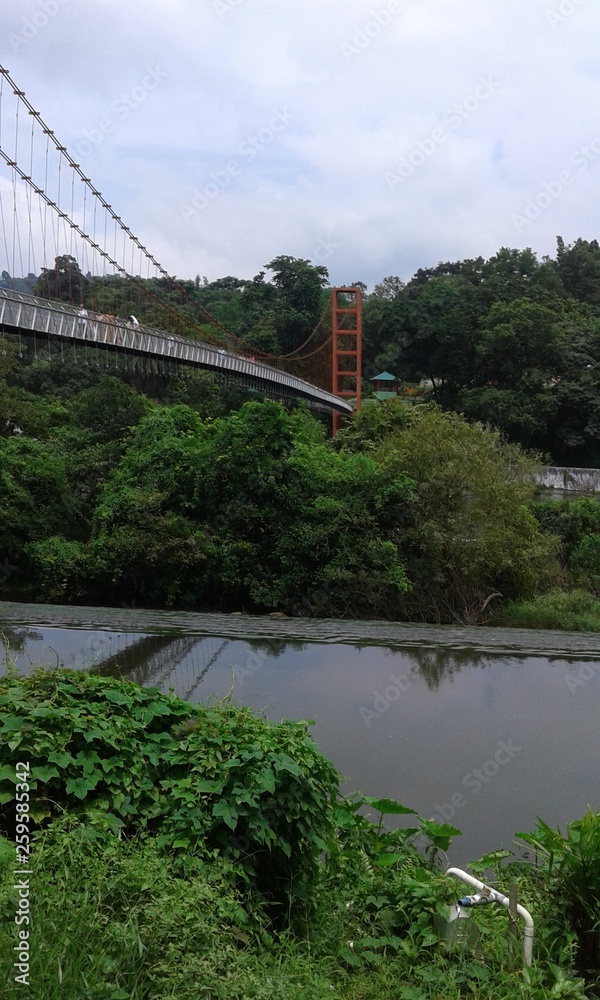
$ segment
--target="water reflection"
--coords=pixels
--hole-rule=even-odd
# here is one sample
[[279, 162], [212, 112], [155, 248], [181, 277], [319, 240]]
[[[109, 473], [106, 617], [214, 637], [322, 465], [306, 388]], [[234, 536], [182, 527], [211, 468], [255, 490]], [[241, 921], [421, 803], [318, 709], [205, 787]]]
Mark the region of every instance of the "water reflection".
[[[563, 825], [600, 803], [598, 775], [600, 683], [597, 636], [560, 637], [561, 642], [574, 644], [578, 654], [558, 653], [550, 633], [525, 635], [511, 630], [449, 630], [397, 627], [405, 642], [372, 645], [361, 633], [378, 634], [374, 623], [335, 623], [346, 642], [334, 641], [330, 623], [303, 624], [307, 635], [290, 639], [281, 633], [282, 623], [256, 619], [233, 623], [230, 616], [211, 616], [209, 635], [205, 618], [191, 616], [180, 628], [166, 615], [164, 628], [144, 631], [139, 611], [129, 619], [136, 627], [127, 632], [125, 612], [98, 614], [99, 628], [92, 628], [92, 611], [81, 614], [88, 628], [76, 628], [76, 609], [59, 609], [61, 626], [41, 624], [38, 611], [35, 630], [16, 624], [17, 611], [0, 628], [7, 635], [20, 669], [26, 671], [36, 662], [91, 668], [111, 675], [126, 676], [140, 684], [173, 691], [187, 700], [208, 702], [226, 696], [276, 721], [287, 718], [314, 720], [313, 738], [348, 780], [345, 789], [395, 798], [425, 815], [452, 822], [465, 834], [453, 847], [452, 860], [457, 864], [501, 846], [511, 848], [514, 831], [531, 829], [539, 815], [554, 825]], [[544, 649], [532, 651], [531, 644], [539, 640]], [[155, 627], [160, 614], [152, 612]]]
[[26, 645], [34, 641], [38, 641], [42, 639], [41, 634], [33, 629], [25, 627], [16, 627], [5, 624], [0, 626], [0, 648], [5, 662], [6, 662], [7, 654], [24, 652]]
[[477, 652], [472, 649], [458, 649], [449, 650], [443, 646], [438, 648], [423, 648], [411, 650], [410, 657], [413, 661], [415, 670], [419, 673], [430, 690], [437, 690], [444, 681], [452, 681], [453, 677], [464, 668], [474, 669], [475, 668], [482, 669], [489, 666], [493, 661], [498, 659], [497, 653], [494, 657]]

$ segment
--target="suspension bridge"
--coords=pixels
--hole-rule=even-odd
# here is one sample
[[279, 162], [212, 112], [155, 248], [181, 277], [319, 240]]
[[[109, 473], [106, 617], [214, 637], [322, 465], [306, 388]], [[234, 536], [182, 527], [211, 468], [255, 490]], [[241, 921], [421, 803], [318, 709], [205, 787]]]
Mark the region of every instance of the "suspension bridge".
[[91, 350], [166, 374], [181, 366], [205, 369], [215, 376], [278, 400], [303, 399], [310, 407], [333, 414], [334, 430], [340, 418], [360, 407], [361, 347], [361, 314], [360, 289], [349, 287], [332, 289], [331, 299], [314, 329], [302, 344], [286, 355], [268, 355], [228, 328], [194, 300], [183, 283], [170, 275], [126, 224], [69, 153], [4, 67], [0, 71], [0, 333], [19, 344], [19, 355], [59, 359], [85, 357]]

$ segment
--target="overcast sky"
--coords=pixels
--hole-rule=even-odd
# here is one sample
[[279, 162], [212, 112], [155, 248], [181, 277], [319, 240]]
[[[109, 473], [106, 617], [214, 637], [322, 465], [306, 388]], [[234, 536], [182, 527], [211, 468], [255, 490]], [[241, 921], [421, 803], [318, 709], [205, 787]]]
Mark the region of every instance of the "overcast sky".
[[336, 285], [361, 280], [371, 286], [389, 273], [407, 279], [418, 268], [467, 257], [490, 256], [502, 246], [533, 248], [536, 253], [554, 255], [557, 234], [567, 241], [598, 238], [598, 183], [600, 175], [600, 3], [592, 0], [227, 0], [0, 0], [0, 61], [117, 212], [171, 274], [252, 277], [275, 255], [288, 254], [324, 264]]

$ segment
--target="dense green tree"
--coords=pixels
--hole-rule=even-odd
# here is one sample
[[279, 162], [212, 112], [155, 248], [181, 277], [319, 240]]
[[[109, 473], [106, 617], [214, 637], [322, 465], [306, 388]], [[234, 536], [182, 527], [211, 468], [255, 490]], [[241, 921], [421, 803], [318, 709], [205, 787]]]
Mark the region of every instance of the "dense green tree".
[[470, 424], [456, 414], [444, 412], [433, 405], [410, 408], [393, 399], [381, 405], [368, 404], [349, 427], [338, 434], [335, 447], [357, 451], [368, 447], [378, 465], [392, 475], [407, 474], [414, 482], [418, 501], [412, 509], [413, 521], [404, 529], [399, 549], [412, 587], [402, 600], [403, 613], [411, 619], [478, 622], [492, 599], [530, 596], [557, 572], [551, 536], [542, 536], [528, 507], [534, 493], [533, 473], [537, 466], [515, 446], [503, 444], [498, 433]]
[[43, 443], [27, 437], [0, 438], [0, 560], [4, 566], [0, 577], [0, 592], [7, 594], [33, 594], [42, 598], [50, 596], [39, 589], [39, 575], [40, 565], [35, 546], [55, 534], [63, 545], [66, 541], [63, 536], [69, 534], [74, 507], [74, 502], [69, 486], [62, 459], [47, 442]]
[[326, 300], [323, 290], [328, 280], [328, 271], [324, 266], [312, 264], [307, 260], [280, 255], [264, 266], [273, 273], [272, 283], [279, 293], [274, 301], [273, 312], [275, 326], [281, 353], [287, 353], [299, 347], [309, 336], [320, 319]]
[[479, 332], [479, 341], [476, 350], [481, 383], [495, 387], [512, 388], [521, 387], [530, 392], [538, 392], [548, 384], [552, 377], [557, 377], [562, 369], [565, 341], [556, 311], [523, 297], [506, 303], [497, 301], [491, 308]]
[[289, 415], [276, 403], [250, 403], [227, 418], [204, 424], [185, 406], [155, 412], [139, 424], [122, 459], [104, 488], [94, 519], [91, 565], [99, 587], [110, 597], [125, 594], [131, 599], [228, 609], [273, 610], [301, 613], [342, 614], [351, 602], [355, 614], [391, 614], [407, 584], [397, 550], [398, 534], [413, 494], [406, 477], [383, 475], [370, 458], [333, 453], [325, 444], [319, 425], [300, 410]]
[[487, 261], [481, 262], [477, 284], [482, 305], [485, 311], [496, 302], [508, 302], [514, 299], [529, 298], [537, 302], [542, 301], [547, 297], [558, 297], [561, 293], [561, 288], [552, 263], [545, 258], [541, 263], [529, 247], [523, 250], [503, 247]]
[[66, 254], [55, 258], [54, 267], [50, 268], [43, 267], [34, 287], [34, 294], [49, 299], [56, 299], [66, 302], [79, 304], [85, 302], [89, 283], [88, 279], [82, 272], [76, 259], [70, 255]]
[[388, 301], [393, 301], [406, 285], [398, 276], [391, 275], [386, 277], [379, 283], [374, 286], [372, 297], [382, 299]]
[[237, 336], [246, 343], [268, 354], [276, 355], [280, 353], [280, 347], [277, 335], [275, 320], [275, 305], [277, 297], [277, 291], [274, 285], [265, 281], [265, 272], [261, 271], [251, 282], [245, 283], [241, 298], [241, 313], [236, 330]]
[[582, 302], [596, 308], [600, 307], [600, 246], [597, 240], [587, 241], [580, 238], [570, 245], [566, 245], [561, 237], [558, 237], [555, 270], [562, 285], [567, 294]]
[[413, 370], [431, 381], [435, 397], [449, 405], [454, 404], [460, 389], [473, 383], [476, 377], [476, 349], [478, 336], [476, 291], [473, 285], [461, 276], [434, 277], [426, 283], [407, 287], [406, 295], [402, 297], [401, 312], [405, 334], [404, 356]]

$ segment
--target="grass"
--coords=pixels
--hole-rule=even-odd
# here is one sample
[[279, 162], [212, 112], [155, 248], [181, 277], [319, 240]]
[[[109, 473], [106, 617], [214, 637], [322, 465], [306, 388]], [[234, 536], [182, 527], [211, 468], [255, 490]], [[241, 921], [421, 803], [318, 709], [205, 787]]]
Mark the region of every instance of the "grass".
[[493, 616], [487, 624], [494, 626], [541, 629], [552, 629], [582, 632], [600, 632], [600, 601], [587, 591], [579, 590], [566, 591], [554, 590], [527, 601], [508, 602], [496, 610]]
[[[57, 823], [35, 842], [31, 939], [31, 975], [27, 995], [32, 1000], [148, 1000], [162, 998], [228, 1000], [376, 1000], [456, 1000], [477, 997], [487, 1000], [513, 1000], [516, 996], [539, 1000], [561, 997], [582, 1000], [586, 995], [580, 982], [557, 964], [549, 963], [543, 931], [544, 888], [532, 869], [521, 873], [520, 895], [532, 908], [539, 924], [537, 966], [525, 975], [507, 954], [505, 914], [491, 906], [474, 914], [482, 928], [484, 960], [445, 951], [418, 920], [457, 892], [438, 872], [423, 876], [424, 865], [407, 852], [394, 870], [376, 871], [361, 855], [340, 857], [321, 886], [317, 904], [304, 936], [274, 932], [250, 886], [240, 882], [233, 866], [220, 857], [181, 859], [159, 850], [155, 838], [119, 839], [113, 833], [93, 831], [87, 825]], [[0, 842], [0, 995], [8, 1000], [24, 995], [24, 987], [13, 983], [14, 906], [11, 844]], [[395, 936], [397, 912], [403, 909], [414, 929]], [[554, 960], [569, 961], [569, 936], [553, 948]], [[550, 924], [547, 934], [553, 938], [557, 930]]]
[[[32, 1000], [322, 1000], [445, 1000], [584, 999], [587, 995], [575, 969], [596, 919], [600, 872], [600, 816], [593, 813], [569, 827], [567, 838], [541, 825], [528, 841], [546, 860], [542, 867], [515, 863], [509, 874], [536, 923], [535, 967], [523, 972], [519, 956], [509, 947], [505, 912], [495, 905], [476, 909], [471, 919], [481, 929], [481, 952], [446, 951], [435, 932], [435, 918], [457, 899], [457, 884], [442, 873], [437, 860], [458, 830], [414, 815], [414, 827], [391, 831], [362, 817], [360, 805], [368, 804], [383, 815], [413, 812], [390, 800], [339, 796], [336, 772], [295, 723], [272, 725], [225, 704], [207, 709], [125, 682], [60, 671], [23, 678], [8, 676], [0, 682], [0, 822], [0, 997], [12, 1000], [25, 994]], [[30, 866], [29, 984], [15, 983], [15, 843], [24, 794], [34, 828]], [[14, 807], [16, 760], [32, 762], [27, 786]], [[501, 887], [510, 878], [497, 855], [472, 868], [479, 875], [494, 864]], [[579, 886], [582, 906], [571, 910], [565, 902]], [[591, 984], [595, 974], [586, 954], [582, 966]], [[413, 844], [417, 834], [428, 844], [423, 857]]]

